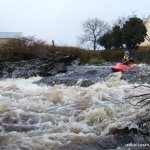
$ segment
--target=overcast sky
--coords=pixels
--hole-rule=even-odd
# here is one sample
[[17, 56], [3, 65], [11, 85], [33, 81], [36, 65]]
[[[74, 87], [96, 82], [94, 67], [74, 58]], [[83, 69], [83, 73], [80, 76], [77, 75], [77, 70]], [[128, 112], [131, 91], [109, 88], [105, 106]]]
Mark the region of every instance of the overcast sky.
[[23, 32], [23, 36], [34, 36], [39, 39], [45, 40], [50, 43], [53, 39], [57, 45], [61, 45], [76, 46], [77, 42], [77, 38], [81, 33], [81, 23], [89, 18], [94, 18], [96, 17], [107, 22], [111, 24], [115, 20], [120, 16], [125, 16], [130, 15], [133, 13], [137, 14], [140, 17], [147, 17], [150, 13], [150, 0], [0, 0], [0, 32]]

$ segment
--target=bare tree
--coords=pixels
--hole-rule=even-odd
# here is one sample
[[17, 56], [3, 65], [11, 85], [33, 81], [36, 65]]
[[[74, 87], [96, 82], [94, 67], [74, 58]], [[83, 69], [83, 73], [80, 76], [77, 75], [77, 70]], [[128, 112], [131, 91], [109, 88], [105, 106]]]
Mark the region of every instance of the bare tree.
[[98, 18], [92, 18], [94, 19], [89, 19], [82, 24], [83, 33], [79, 39], [79, 40], [81, 44], [90, 43], [88, 44], [92, 45], [93, 49], [96, 50], [97, 48], [97, 44], [98, 44], [97, 42], [100, 37], [101, 36], [109, 29], [107, 24], [102, 20], [96, 19]]
[[129, 18], [124, 16], [120, 17], [119, 16], [115, 22], [114, 21], [114, 26], [120, 26], [122, 28], [125, 23]]

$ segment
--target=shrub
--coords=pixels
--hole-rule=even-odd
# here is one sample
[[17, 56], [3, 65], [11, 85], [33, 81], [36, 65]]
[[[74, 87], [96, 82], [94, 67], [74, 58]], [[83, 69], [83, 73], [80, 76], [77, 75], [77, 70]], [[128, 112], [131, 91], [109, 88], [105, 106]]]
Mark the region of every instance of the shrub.
[[113, 62], [121, 62], [121, 61], [123, 57], [124, 53], [122, 50], [104, 50], [106, 51], [102, 51], [101, 54], [102, 59], [106, 60], [104, 61]]
[[[24, 38], [13, 39], [9, 40], [7, 44], [2, 47], [0, 47], [0, 61], [13, 61], [26, 60], [45, 55], [49, 54], [56, 55], [54, 54], [66, 55], [70, 55], [74, 57], [79, 58], [81, 62], [79, 63], [83, 64], [87, 63], [94, 64], [99, 64], [105, 61], [110, 62], [121, 62], [122, 59], [124, 54], [124, 50], [109, 50], [97, 51], [85, 50], [80, 48], [74, 47], [56, 46], [52, 46], [47, 44], [43, 41], [37, 40], [35, 38], [31, 37], [22, 37]], [[135, 62], [141, 63], [150, 63], [150, 50], [130, 50], [131, 57], [132, 56], [135, 60]]]
[[11, 39], [5, 45], [0, 48], [0, 59], [4, 61], [12, 61], [25, 60], [30, 59], [37, 56], [42, 55], [43, 55], [48, 52], [48, 48], [49, 46], [44, 43], [46, 42], [39, 40], [37, 40], [33, 37], [23, 37], [19, 38]]
[[103, 59], [99, 60], [98, 58], [91, 58], [88, 63], [90, 64], [97, 65], [103, 63], [105, 61]]

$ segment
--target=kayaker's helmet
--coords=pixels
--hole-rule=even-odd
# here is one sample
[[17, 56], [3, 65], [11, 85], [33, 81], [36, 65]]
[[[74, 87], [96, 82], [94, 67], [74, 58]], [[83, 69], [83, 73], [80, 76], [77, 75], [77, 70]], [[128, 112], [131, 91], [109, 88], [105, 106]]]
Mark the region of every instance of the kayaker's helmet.
[[129, 55], [129, 51], [125, 51], [124, 53], [125, 55]]

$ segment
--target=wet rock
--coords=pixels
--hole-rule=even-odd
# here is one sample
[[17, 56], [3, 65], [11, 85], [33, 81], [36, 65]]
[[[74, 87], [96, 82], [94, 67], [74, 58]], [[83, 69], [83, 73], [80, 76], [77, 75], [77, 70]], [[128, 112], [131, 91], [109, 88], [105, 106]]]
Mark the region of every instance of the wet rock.
[[141, 64], [143, 65], [139, 65], [128, 71], [124, 72], [123, 73], [123, 79], [129, 81], [127, 82], [134, 83], [143, 84], [145, 83], [150, 84], [150, 66], [145, 64]]
[[132, 143], [141, 144], [147, 143], [147, 142], [142, 134], [136, 129], [131, 129], [129, 130], [127, 126], [126, 128], [122, 129], [118, 129], [118, 130], [114, 135], [115, 139], [117, 140], [118, 144], [124, 146], [126, 144]]
[[90, 80], [81, 80], [81, 82], [79, 81], [77, 81], [76, 85], [83, 87], [88, 87], [93, 84], [95, 83]]
[[49, 54], [46, 56], [42, 56], [38, 58], [35, 58], [30, 60], [15, 62], [1, 62], [0, 65], [0, 78], [28, 78], [34, 76], [51, 76], [55, 75], [59, 73], [63, 73], [67, 71], [67, 66], [70, 65], [71, 65], [72, 61], [76, 60], [75, 59], [74, 57], [67, 55], [53, 54]]
[[63, 63], [54, 63], [52, 66], [52, 64], [45, 66], [48, 67], [44, 70], [43, 75], [44, 76], [53, 76], [59, 73], [63, 73], [67, 72], [67, 69], [65, 63], [61, 62]]
[[46, 77], [35, 83], [40, 84], [53, 85], [51, 86], [58, 84], [64, 84], [68, 86], [76, 85], [77, 86], [87, 87], [97, 82], [104, 80], [111, 72], [110, 66], [100, 66], [94, 67], [93, 65], [93, 68], [88, 66], [71, 66], [66, 70], [68, 70], [67, 73], [58, 75], [59, 76]]

